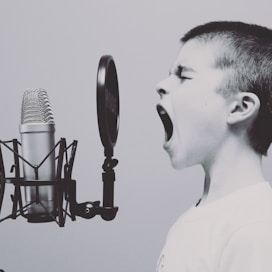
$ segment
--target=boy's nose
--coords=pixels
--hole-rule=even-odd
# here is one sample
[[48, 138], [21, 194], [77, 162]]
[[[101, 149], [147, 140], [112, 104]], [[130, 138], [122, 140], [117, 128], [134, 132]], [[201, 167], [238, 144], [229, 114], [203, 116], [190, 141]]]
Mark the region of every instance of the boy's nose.
[[157, 92], [161, 98], [167, 94], [167, 91], [165, 89], [161, 88], [157, 88]]
[[170, 92], [168, 92], [166, 87], [167, 83], [167, 79], [164, 80], [158, 83], [157, 87], [156, 88], [157, 93], [159, 94], [161, 98], [168, 94]]

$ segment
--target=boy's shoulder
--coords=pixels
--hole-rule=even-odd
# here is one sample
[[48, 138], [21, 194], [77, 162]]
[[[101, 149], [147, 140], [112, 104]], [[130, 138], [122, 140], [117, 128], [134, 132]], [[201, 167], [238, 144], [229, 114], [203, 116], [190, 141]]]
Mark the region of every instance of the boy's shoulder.
[[[259, 246], [258, 254], [267, 248], [272, 249], [272, 190], [268, 182], [245, 187], [227, 196], [202, 206], [193, 207], [183, 214], [176, 222], [169, 231], [164, 249], [162, 253], [164, 257], [165, 266], [169, 267], [173, 265], [185, 270], [188, 266], [197, 268], [191, 271], [199, 271], [200, 266], [202, 271], [211, 271], [211, 267], [226, 267], [226, 263], [230, 263], [231, 255], [234, 247], [239, 260], [246, 261], [241, 255], [244, 252], [255, 252], [252, 248], [255, 244]], [[255, 243], [255, 241], [268, 241], [265, 243]], [[258, 255], [251, 256], [253, 260]], [[267, 266], [271, 268], [272, 264]], [[223, 269], [218, 271], [227, 271]]]
[[262, 182], [254, 185], [249, 186], [241, 190], [237, 191], [237, 195], [235, 195], [229, 204], [230, 219], [233, 218], [242, 225], [251, 223], [255, 222], [266, 221], [272, 221], [272, 190], [271, 186], [269, 182]]
[[214, 201], [209, 204], [202, 206], [193, 207], [180, 216], [180, 217], [173, 226], [170, 231], [170, 233], [179, 233], [184, 227], [189, 226], [197, 231], [198, 228], [200, 232], [203, 232], [213, 230], [213, 235], [225, 236], [229, 236], [236, 231], [248, 225], [262, 222], [265, 224], [271, 224], [271, 230], [272, 228], [272, 188], [268, 182], [261, 182], [254, 185], [251, 185], [236, 191], [226, 196]]

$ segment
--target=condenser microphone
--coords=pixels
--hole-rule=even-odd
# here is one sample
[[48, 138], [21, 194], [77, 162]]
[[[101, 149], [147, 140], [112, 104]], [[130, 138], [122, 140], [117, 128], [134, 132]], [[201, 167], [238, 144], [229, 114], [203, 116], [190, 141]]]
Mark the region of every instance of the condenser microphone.
[[[23, 167], [24, 179], [27, 181], [55, 181], [55, 153], [54, 149], [55, 145], [55, 125], [54, 118], [48, 96], [46, 91], [42, 89], [34, 89], [32, 90], [26, 90], [23, 96], [21, 112], [21, 121], [20, 128], [22, 152], [24, 158]], [[25, 199], [28, 206], [27, 210], [28, 216], [28, 220], [33, 222], [50, 221], [52, 220], [52, 216], [55, 212], [54, 193], [54, 186], [50, 185], [43, 186], [25, 186]]]
[[[118, 211], [118, 207], [114, 205], [114, 193], [115, 173], [114, 168], [118, 165], [118, 160], [114, 158], [114, 148], [117, 142], [119, 127], [119, 110], [120, 110], [118, 81], [115, 63], [111, 55], [105, 55], [100, 58], [97, 73], [97, 83], [96, 87], [97, 99], [97, 113], [99, 133], [104, 150], [105, 159], [102, 166], [103, 196], [103, 202], [101, 206], [99, 201], [87, 201], [79, 204], [76, 199], [76, 180], [72, 178], [72, 173], [77, 146], [76, 140], [67, 145], [66, 139], [62, 138], [55, 143], [55, 122], [47, 92], [42, 89], [29, 89], [24, 92], [21, 108], [21, 122], [19, 128], [21, 136], [21, 142], [14, 138], [10, 141], [0, 141], [0, 214], [6, 185], [11, 184], [15, 186], [14, 193], [11, 197], [12, 203], [12, 214], [0, 219], [0, 223], [9, 218], [15, 219], [20, 215], [27, 218], [28, 222], [34, 222], [39, 223], [53, 221], [63, 228], [67, 217], [74, 221], [77, 215], [88, 220], [99, 214], [104, 220], [110, 221], [114, 219]], [[6, 177], [2, 146], [13, 153], [13, 162], [11, 169], [12, 177]]]

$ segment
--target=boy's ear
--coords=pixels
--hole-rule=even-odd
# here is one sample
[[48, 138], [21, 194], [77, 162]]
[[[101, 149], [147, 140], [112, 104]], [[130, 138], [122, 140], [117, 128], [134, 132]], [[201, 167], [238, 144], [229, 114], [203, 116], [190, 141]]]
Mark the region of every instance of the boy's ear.
[[229, 125], [232, 125], [237, 124], [242, 122], [246, 122], [253, 121], [257, 115], [259, 111], [260, 105], [260, 101], [258, 97], [258, 96], [253, 93], [245, 92], [241, 92], [233, 96], [233, 99], [230, 104], [230, 108], [229, 115], [227, 121]]

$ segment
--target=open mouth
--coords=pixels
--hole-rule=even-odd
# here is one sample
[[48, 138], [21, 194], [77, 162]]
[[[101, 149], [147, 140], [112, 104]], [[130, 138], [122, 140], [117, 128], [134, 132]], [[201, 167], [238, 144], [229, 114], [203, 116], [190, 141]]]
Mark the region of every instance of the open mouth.
[[157, 105], [157, 111], [161, 119], [164, 126], [165, 132], [165, 139], [167, 142], [171, 139], [173, 132], [173, 125], [171, 120], [167, 112], [161, 105]]

